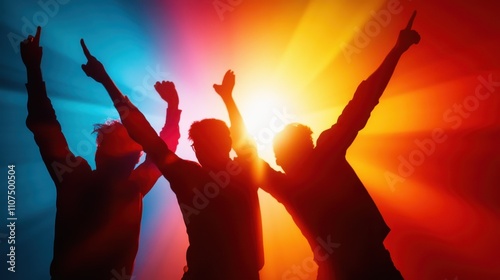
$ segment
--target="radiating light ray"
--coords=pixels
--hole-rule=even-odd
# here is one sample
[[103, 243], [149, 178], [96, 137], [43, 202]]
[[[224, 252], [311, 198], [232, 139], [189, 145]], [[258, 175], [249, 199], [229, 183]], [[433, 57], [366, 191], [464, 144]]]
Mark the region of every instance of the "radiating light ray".
[[[306, 9], [299, 24], [295, 29], [292, 37], [277, 69], [276, 73], [277, 79], [283, 80], [288, 79], [297, 79], [301, 82], [298, 86], [299, 91], [310, 83], [341, 51], [339, 47], [342, 43], [347, 41], [352, 35], [352, 31], [343, 27], [348, 26], [360, 26], [366, 19], [367, 11], [379, 6], [382, 1], [369, 4], [365, 3], [365, 6], [357, 7], [359, 11], [356, 16], [350, 18], [343, 11], [343, 7], [335, 3], [326, 3], [323, 1], [312, 1]], [[340, 22], [344, 23], [341, 25], [337, 24]]]

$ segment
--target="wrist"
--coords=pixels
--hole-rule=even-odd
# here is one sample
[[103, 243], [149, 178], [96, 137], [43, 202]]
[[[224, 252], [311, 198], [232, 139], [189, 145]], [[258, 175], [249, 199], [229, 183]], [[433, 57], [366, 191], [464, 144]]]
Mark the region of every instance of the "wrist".
[[232, 95], [228, 94], [226, 95], [221, 95], [223, 102], [232, 102], [233, 100], [233, 99]]
[[35, 67], [31, 66], [28, 66], [27, 69], [27, 77], [28, 83], [40, 82], [43, 81], [42, 74], [40, 66]]
[[396, 44], [393, 48], [392, 50], [395, 54], [402, 55], [409, 47], [404, 46], [400, 44]]
[[99, 82], [105, 86], [105, 87], [114, 86], [114, 83], [111, 78], [107, 73], [106, 73], [101, 76], [103, 77], [100, 77]]

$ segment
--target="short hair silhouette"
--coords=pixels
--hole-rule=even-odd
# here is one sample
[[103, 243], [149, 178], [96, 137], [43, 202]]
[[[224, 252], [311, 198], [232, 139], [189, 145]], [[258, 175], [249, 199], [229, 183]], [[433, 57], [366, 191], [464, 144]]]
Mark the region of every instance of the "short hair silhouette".
[[293, 123], [286, 125], [284, 129], [278, 133], [276, 135], [273, 141], [273, 145], [274, 149], [279, 149], [285, 145], [294, 143], [294, 146], [298, 145], [299, 147], [308, 148], [313, 148], [314, 146], [312, 136], [312, 132], [311, 128], [305, 125], [297, 123]]
[[102, 166], [102, 164], [111, 160], [113, 161], [113, 164], [119, 164], [120, 167], [126, 168], [126, 166], [133, 168], [138, 162], [143, 152], [141, 146], [131, 139], [123, 125], [117, 120], [110, 120], [102, 124], [95, 124], [93, 133], [97, 134], [96, 140], [97, 148], [95, 158], [97, 166]]
[[277, 164], [285, 168], [291, 165], [295, 165], [314, 150], [314, 145], [312, 137], [312, 131], [309, 126], [297, 123], [292, 123], [285, 126], [283, 130], [276, 134], [273, 141], [273, 148], [275, 155]]
[[100, 149], [109, 149], [109, 152], [115, 155], [120, 155], [124, 154], [133, 153], [138, 154], [138, 156], [142, 156], [142, 147], [133, 140], [129, 136], [127, 131], [121, 122], [117, 120], [110, 120], [102, 124], [95, 124], [94, 127], [93, 133], [97, 134], [96, 140], [97, 148]]
[[204, 147], [208, 148], [213, 149], [218, 152], [230, 153], [232, 142], [229, 129], [225, 122], [221, 120], [211, 118], [209, 119], [205, 119], [198, 121], [193, 122], [189, 130], [188, 135], [188, 139], [192, 141], [195, 149]]

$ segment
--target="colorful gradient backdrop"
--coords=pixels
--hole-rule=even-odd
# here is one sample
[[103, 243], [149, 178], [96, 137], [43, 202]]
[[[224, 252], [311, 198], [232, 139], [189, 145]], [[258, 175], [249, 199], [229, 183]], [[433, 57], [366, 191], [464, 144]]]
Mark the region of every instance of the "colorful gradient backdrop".
[[[155, 93], [152, 86], [156, 80], [171, 80], [176, 83], [182, 111], [181, 136], [178, 154], [187, 159], [195, 159], [187, 137], [187, 130], [193, 121], [208, 117], [228, 119], [221, 100], [213, 91], [212, 84], [220, 82], [226, 69], [233, 69], [237, 77], [235, 97], [265, 159], [275, 164], [269, 144], [278, 124], [295, 121], [310, 125], [316, 136], [334, 123], [360, 82], [371, 74], [385, 57], [414, 10], [419, 11], [413, 27], [422, 35], [421, 43], [404, 54], [385, 93], [366, 127], [348, 151], [348, 158], [369, 191], [392, 230], [385, 243], [405, 279], [500, 279], [500, 148], [500, 69], [500, 23], [496, 1], [481, 0], [472, 2], [407, 0], [395, 1], [292, 1], [208, 0], [152, 1], [43, 0], [2, 2], [0, 89], [2, 140], [1, 170], [7, 173], [7, 164], [16, 164], [17, 179], [17, 273], [6, 273], [6, 227], [0, 227], [0, 271], [1, 279], [49, 279], [55, 210], [55, 188], [41, 160], [38, 149], [25, 125], [26, 111], [25, 70], [18, 52], [18, 42], [38, 24], [43, 26], [41, 42], [44, 52], [42, 67], [48, 91], [72, 151], [83, 156], [92, 164], [95, 149], [92, 125], [118, 116], [103, 88], [84, 74], [79, 65], [86, 62], [78, 41], [84, 37], [91, 52], [102, 61], [117, 84], [144, 113], [158, 132], [163, 125], [166, 105]], [[166, 180], [162, 178], [144, 201], [144, 214], [139, 252], [136, 260], [135, 279], [180, 279], [184, 264], [187, 239], [179, 208]], [[266, 263], [260, 279], [315, 279], [315, 270], [310, 261], [311, 251], [284, 208], [265, 192], [260, 192], [265, 240]], [[6, 221], [6, 187], [0, 190], [1, 221]], [[480, 79], [498, 81], [487, 87]]]

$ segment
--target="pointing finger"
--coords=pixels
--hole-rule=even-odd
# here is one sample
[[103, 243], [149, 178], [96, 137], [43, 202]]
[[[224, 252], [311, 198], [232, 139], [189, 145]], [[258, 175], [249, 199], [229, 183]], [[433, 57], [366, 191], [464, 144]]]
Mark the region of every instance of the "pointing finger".
[[92, 56], [89, 51], [83, 39], [81, 39], [80, 42], [84, 53], [87, 59], [91, 59], [92, 57]]
[[418, 12], [414, 11], [406, 27], [406, 30], [411, 30], [414, 20], [416, 16], [416, 13]]
[[38, 47], [40, 40], [41, 28], [39, 25], [37, 28], [36, 34], [34, 38], [34, 42]]

